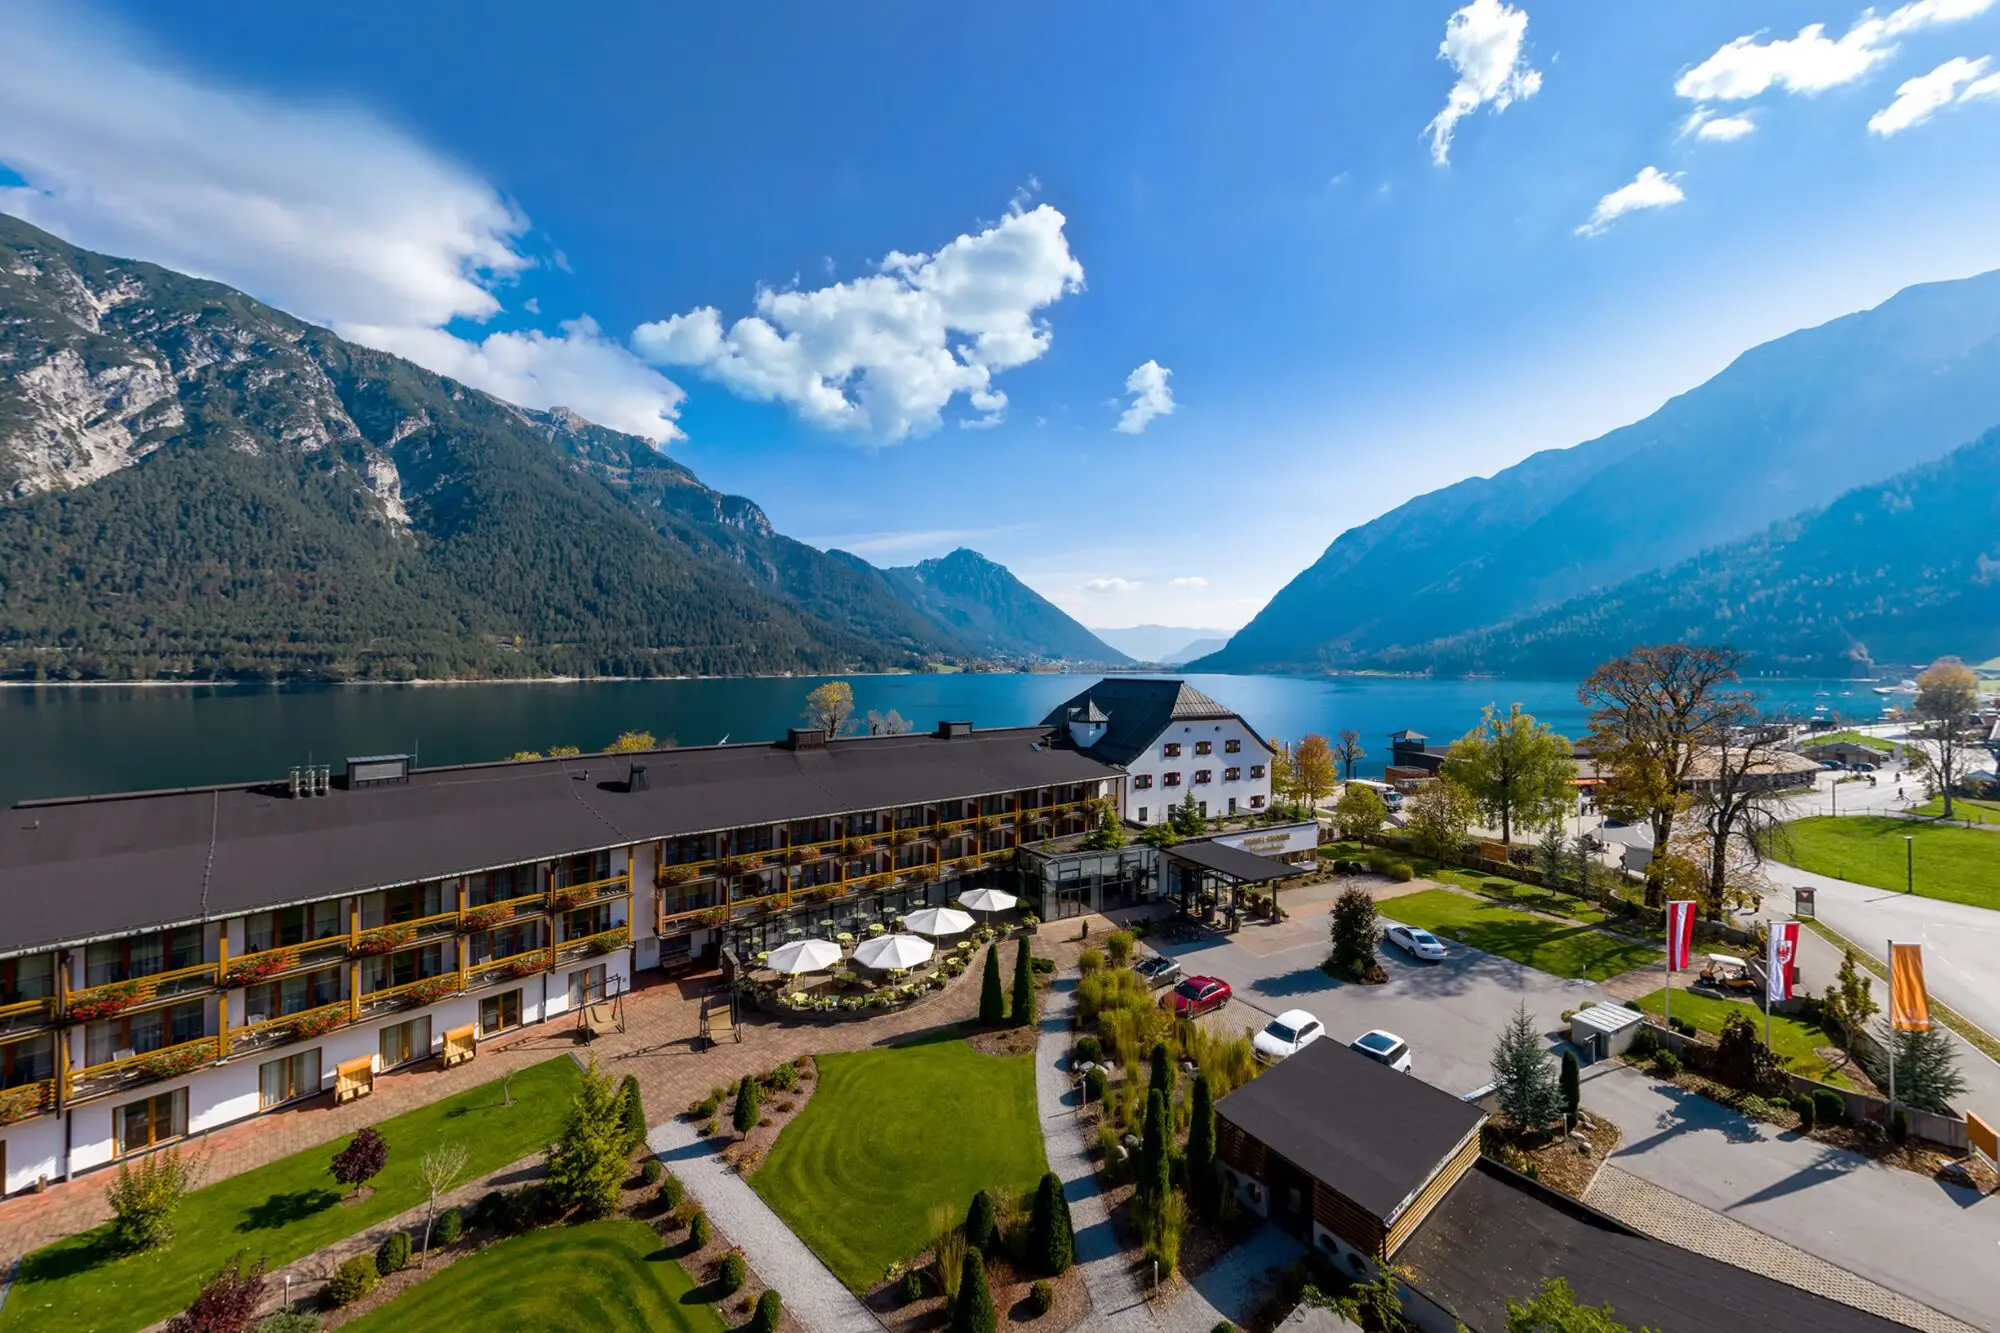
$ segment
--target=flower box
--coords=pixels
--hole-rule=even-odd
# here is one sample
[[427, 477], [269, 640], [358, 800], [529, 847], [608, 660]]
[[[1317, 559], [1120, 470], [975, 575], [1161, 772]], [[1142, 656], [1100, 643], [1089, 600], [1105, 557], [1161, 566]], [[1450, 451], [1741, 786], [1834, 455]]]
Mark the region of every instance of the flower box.
[[724, 924], [729, 918], [729, 909], [725, 907], [712, 907], [696, 914], [694, 920], [697, 926], [712, 928]]
[[593, 937], [588, 941], [592, 954], [603, 954], [627, 947], [630, 942], [630, 930], [625, 927], [618, 927]]
[[35, 1084], [22, 1087], [0, 1091], [0, 1126], [7, 1126], [36, 1114], [44, 1109], [48, 1101], [49, 1092], [46, 1084]]
[[298, 958], [297, 950], [286, 950], [262, 953], [231, 962], [225, 970], [224, 981], [227, 986], [243, 986], [257, 983], [296, 965]]
[[497, 905], [487, 905], [468, 909], [462, 914], [462, 925], [465, 930], [475, 932], [488, 930], [508, 920], [511, 915], [510, 909]]
[[416, 937], [416, 927], [408, 924], [393, 924], [365, 931], [359, 936], [353, 951], [362, 955], [379, 955], [388, 953], [412, 943]]
[[546, 957], [538, 953], [514, 962], [501, 969], [509, 978], [523, 978], [538, 974], [547, 970], [549, 965]]
[[104, 987], [93, 995], [80, 999], [72, 999], [67, 1006], [67, 1017], [79, 1021], [91, 1021], [110, 1017], [122, 1012], [140, 1001], [141, 995], [140, 982], [127, 981]]
[[660, 866], [656, 876], [656, 884], [662, 887], [675, 887], [683, 885], [695, 879], [698, 874], [692, 867], [681, 865]]
[[445, 976], [419, 982], [402, 993], [412, 1004], [420, 1007], [436, 1003], [458, 992], [459, 986], [457, 977]]
[[339, 1027], [348, 1017], [344, 1010], [328, 1008], [307, 1013], [292, 1022], [287, 1029], [292, 1038], [302, 1040], [312, 1039], [323, 1036]]
[[141, 1062], [140, 1067], [147, 1076], [163, 1079], [180, 1076], [213, 1062], [216, 1052], [212, 1046], [205, 1043], [178, 1048], [148, 1057]]

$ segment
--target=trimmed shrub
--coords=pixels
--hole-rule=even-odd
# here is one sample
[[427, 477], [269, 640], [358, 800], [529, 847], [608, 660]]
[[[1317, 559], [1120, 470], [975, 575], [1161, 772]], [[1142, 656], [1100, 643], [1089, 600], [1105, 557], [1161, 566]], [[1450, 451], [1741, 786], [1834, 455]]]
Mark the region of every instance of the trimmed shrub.
[[962, 1266], [958, 1298], [953, 1303], [949, 1328], [951, 1333], [996, 1333], [997, 1322], [982, 1255], [979, 1249], [968, 1247]]
[[1804, 1134], [1809, 1134], [1815, 1129], [1816, 1107], [1811, 1095], [1801, 1094], [1793, 1098], [1792, 1107], [1799, 1120], [1799, 1131]]
[[1651, 1070], [1658, 1077], [1669, 1079], [1676, 1077], [1681, 1071], [1681, 1062], [1674, 1052], [1663, 1048], [1657, 1051], [1652, 1059]]
[[471, 1209], [469, 1220], [472, 1227], [503, 1232], [506, 1228], [503, 1221], [507, 1211], [506, 1196], [500, 1190], [492, 1190], [483, 1195]]
[[979, 1018], [980, 1023], [987, 1026], [997, 1026], [1006, 1020], [1006, 1007], [996, 943], [987, 946], [982, 978]]
[[923, 1285], [921, 1271], [917, 1269], [911, 1269], [903, 1274], [898, 1284], [898, 1293], [903, 1303], [913, 1303], [923, 1297]]
[[1119, 930], [1109, 933], [1105, 938], [1105, 945], [1112, 965], [1121, 968], [1130, 964], [1134, 942], [1134, 937], [1129, 931]]
[[789, 1061], [778, 1065], [764, 1080], [773, 1090], [789, 1090], [796, 1086], [798, 1079], [798, 1072], [795, 1065]]
[[319, 1333], [321, 1322], [318, 1316], [308, 1311], [296, 1310], [279, 1310], [268, 1315], [255, 1325], [256, 1333]]
[[1396, 882], [1410, 882], [1414, 877], [1414, 869], [1408, 862], [1396, 862], [1389, 867], [1389, 877]]
[[432, 1247], [447, 1246], [455, 1242], [463, 1232], [464, 1223], [463, 1214], [458, 1207], [444, 1209], [435, 1220], [432, 1227]]
[[621, 1080], [620, 1091], [621, 1113], [629, 1151], [635, 1150], [645, 1142], [647, 1134], [647, 1121], [640, 1089], [636, 1076], [628, 1074]]
[[662, 1162], [656, 1157], [649, 1157], [642, 1163], [640, 1173], [642, 1184], [646, 1186], [655, 1186], [662, 1180], [665, 1168]]
[[758, 1124], [760, 1092], [758, 1082], [753, 1075], [745, 1074], [739, 1083], [736, 1093], [732, 1124], [738, 1135], [745, 1135]]
[[1101, 951], [1093, 947], [1082, 950], [1079, 956], [1079, 968], [1082, 974], [1086, 976], [1098, 971], [1104, 966], [1104, 956]]
[[994, 1206], [990, 1194], [985, 1190], [979, 1190], [972, 1198], [964, 1223], [964, 1232], [967, 1242], [971, 1247], [984, 1251], [990, 1250], [996, 1237], [996, 1219]]
[[323, 1299], [332, 1308], [342, 1307], [367, 1295], [380, 1280], [375, 1257], [368, 1254], [353, 1255], [341, 1263], [323, 1290]]
[[1627, 1052], [1628, 1057], [1635, 1062], [1649, 1059], [1660, 1049], [1659, 1036], [1655, 1029], [1647, 1024], [1642, 1024], [1635, 1033]]
[[166, 1323], [166, 1333], [248, 1333], [267, 1289], [263, 1260], [247, 1267], [246, 1255], [239, 1251], [204, 1285], [184, 1312]]
[[1103, 1059], [1102, 1042], [1094, 1035], [1087, 1034], [1079, 1037], [1074, 1044], [1072, 1054], [1073, 1061], [1077, 1063], [1101, 1063]]
[[748, 1273], [746, 1261], [740, 1251], [732, 1250], [722, 1256], [719, 1266], [717, 1280], [724, 1295], [732, 1295], [743, 1288], [747, 1280]]
[[378, 1274], [385, 1277], [401, 1271], [408, 1265], [411, 1255], [410, 1236], [399, 1228], [386, 1236], [378, 1247], [374, 1257]]
[[711, 1228], [705, 1212], [697, 1210], [689, 1220], [689, 1234], [691, 1243], [698, 1249], [706, 1246], [711, 1238]]
[[1027, 1255], [1027, 1262], [1044, 1276], [1055, 1277], [1067, 1271], [1074, 1263], [1074, 1239], [1072, 1222], [1060, 1179], [1052, 1172], [1047, 1172], [1039, 1183], [1032, 1208]]
[[1009, 1017], [1017, 1027], [1033, 1021], [1035, 1005], [1033, 977], [1029, 939], [1023, 935], [1018, 942], [1010, 993]]
[[777, 1290], [767, 1288], [758, 1298], [752, 1317], [747, 1327], [748, 1333], [777, 1333], [782, 1317], [781, 1299]]
[[1847, 1105], [1845, 1099], [1837, 1092], [1831, 1089], [1814, 1089], [1811, 1095], [1814, 1105], [1816, 1122], [1825, 1125], [1839, 1125], [1847, 1120]]
[[655, 1198], [658, 1205], [663, 1211], [671, 1211], [679, 1206], [684, 1196], [684, 1186], [677, 1176], [668, 1174], [660, 1182], [655, 1193]]
[[1108, 1089], [1108, 1079], [1103, 1069], [1094, 1067], [1086, 1073], [1084, 1080], [1084, 1093], [1086, 1102], [1101, 1102], [1105, 1099]]
[[1054, 1294], [1051, 1283], [1045, 1279], [1038, 1279], [1031, 1285], [1028, 1301], [1030, 1311], [1036, 1318], [1046, 1314], [1053, 1308]]

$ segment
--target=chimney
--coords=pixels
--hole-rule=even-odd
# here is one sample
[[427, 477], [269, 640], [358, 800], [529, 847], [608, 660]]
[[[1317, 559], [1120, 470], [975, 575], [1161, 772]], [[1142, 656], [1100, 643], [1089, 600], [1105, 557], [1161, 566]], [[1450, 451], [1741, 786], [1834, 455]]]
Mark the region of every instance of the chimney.
[[627, 787], [627, 792], [636, 792], [648, 790], [647, 766], [643, 763], [631, 763], [628, 774]]
[[970, 721], [939, 721], [935, 734], [937, 739], [953, 739], [967, 737], [971, 735], [973, 727]]
[[827, 738], [823, 728], [801, 728], [795, 727], [788, 730], [787, 748], [797, 751], [824, 748]]

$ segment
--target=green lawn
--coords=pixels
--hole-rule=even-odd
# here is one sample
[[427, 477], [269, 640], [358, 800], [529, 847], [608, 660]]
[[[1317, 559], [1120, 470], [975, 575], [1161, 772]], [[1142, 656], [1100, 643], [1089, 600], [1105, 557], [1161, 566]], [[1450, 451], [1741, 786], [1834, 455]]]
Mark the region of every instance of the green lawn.
[[[1974, 823], [2000, 824], [2000, 801], [1955, 797], [1953, 803], [1953, 818]], [[1939, 818], [1943, 816], [1943, 799], [1934, 797], [1913, 809], [1916, 814]]]
[[[1849, 1087], [1856, 1086], [1815, 1052], [1816, 1047], [1840, 1047], [1839, 1039], [1816, 1025], [1785, 1014], [1771, 1015], [1770, 1040], [1773, 1051], [1789, 1059], [1791, 1070], [1805, 1077], [1836, 1086]], [[1693, 994], [1683, 990], [1675, 993], [1672, 1006], [1673, 1017], [1691, 1023], [1701, 1032], [1718, 1036], [1728, 1015], [1741, 1012], [1756, 1020], [1760, 1034], [1763, 1030], [1762, 1008], [1744, 1001]], [[1648, 1014], [1663, 1014], [1663, 989], [1641, 997], [1637, 1002]]]
[[1660, 951], [1608, 935], [1584, 925], [1549, 920], [1445, 889], [1431, 889], [1386, 900], [1381, 905], [1382, 914], [1396, 921], [1426, 928], [1439, 936], [1561, 976], [1599, 981], [1662, 959]]
[[190, 1193], [176, 1217], [177, 1237], [170, 1245], [138, 1256], [112, 1252], [108, 1226], [58, 1242], [27, 1255], [0, 1316], [0, 1329], [55, 1333], [117, 1333], [146, 1326], [180, 1311], [208, 1278], [236, 1251], [265, 1256], [275, 1268], [422, 1203], [419, 1163], [424, 1150], [439, 1142], [461, 1142], [469, 1152], [466, 1179], [478, 1178], [547, 1146], [559, 1129], [580, 1077], [575, 1063], [566, 1055], [523, 1070], [512, 1079], [513, 1106], [503, 1107], [499, 1082], [486, 1083], [378, 1124], [390, 1148], [386, 1166], [373, 1182], [374, 1196], [351, 1206], [340, 1203], [344, 1190], [331, 1176], [327, 1164], [344, 1141], [316, 1147]]
[[1788, 823], [1789, 843], [1772, 848], [1778, 858], [1815, 873], [1891, 890], [1904, 890], [1906, 883], [1906, 836], [1913, 837], [1914, 884], [1916, 895], [1989, 908], [2000, 908], [2000, 832], [1882, 816], [1810, 817]]
[[1810, 746], [1817, 746], [1844, 743], [1862, 746], [1882, 754], [1892, 754], [1895, 748], [1893, 743], [1880, 737], [1847, 729], [1824, 734], [1812, 735], [1803, 743]]
[[534, 1330], [538, 1333], [722, 1333], [725, 1323], [650, 1225], [625, 1218], [540, 1230], [499, 1243], [455, 1264], [344, 1328], [356, 1333], [454, 1333], [464, 1329]]
[[849, 1288], [862, 1292], [880, 1280], [889, 1264], [918, 1254], [930, 1241], [926, 1216], [936, 1204], [950, 1207], [956, 1221], [979, 1189], [1029, 1191], [1046, 1169], [1037, 1109], [1032, 1056], [988, 1056], [956, 1038], [817, 1058], [820, 1082], [804, 1111], [784, 1130], [750, 1184]]

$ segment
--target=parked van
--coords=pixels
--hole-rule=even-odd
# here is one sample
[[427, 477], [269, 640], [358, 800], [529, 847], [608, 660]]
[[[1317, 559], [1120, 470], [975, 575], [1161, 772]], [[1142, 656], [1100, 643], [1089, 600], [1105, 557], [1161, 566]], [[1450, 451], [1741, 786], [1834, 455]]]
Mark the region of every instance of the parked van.
[[1365, 788], [1375, 791], [1383, 800], [1389, 811], [1396, 812], [1400, 810], [1404, 798], [1401, 792], [1384, 782], [1362, 779], [1350, 779], [1348, 785]]

